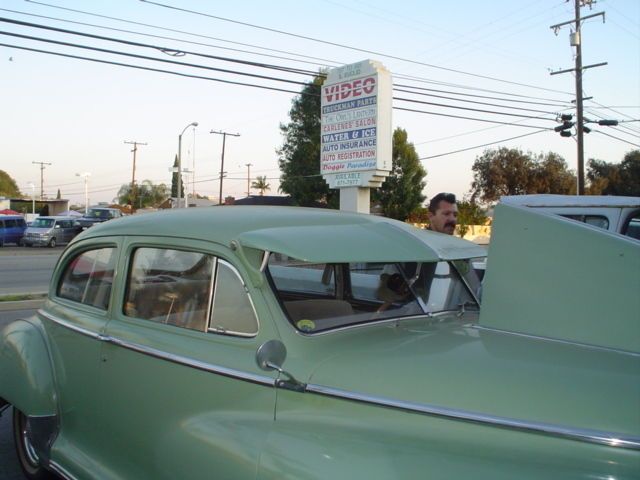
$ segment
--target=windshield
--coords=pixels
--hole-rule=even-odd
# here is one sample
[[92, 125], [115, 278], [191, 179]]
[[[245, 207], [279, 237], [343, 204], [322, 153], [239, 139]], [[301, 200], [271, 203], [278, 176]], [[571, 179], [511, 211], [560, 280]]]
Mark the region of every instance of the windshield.
[[112, 217], [112, 213], [108, 210], [102, 209], [89, 209], [89, 210], [86, 216], [89, 217], [94, 218], [107, 219]]
[[50, 228], [54, 226], [55, 219], [36, 218], [31, 225], [31, 227], [36, 228]]
[[[291, 322], [300, 330], [311, 333], [352, 325], [376, 321], [451, 311], [462, 312], [479, 308], [469, 289], [466, 277], [473, 270], [467, 261], [452, 263], [447, 262], [363, 263], [311, 263], [298, 260], [279, 254], [271, 254], [268, 263], [268, 273], [274, 290]], [[464, 282], [458, 267], [463, 267]]]

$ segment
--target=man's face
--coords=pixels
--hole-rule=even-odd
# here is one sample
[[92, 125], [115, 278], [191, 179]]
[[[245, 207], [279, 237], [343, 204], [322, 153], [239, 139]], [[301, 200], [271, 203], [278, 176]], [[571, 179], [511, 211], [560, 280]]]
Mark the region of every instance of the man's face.
[[435, 213], [428, 212], [428, 215], [430, 223], [430, 229], [434, 231], [451, 235], [453, 234], [457, 223], [457, 205], [454, 203], [450, 203], [443, 200], [439, 202], [438, 208]]

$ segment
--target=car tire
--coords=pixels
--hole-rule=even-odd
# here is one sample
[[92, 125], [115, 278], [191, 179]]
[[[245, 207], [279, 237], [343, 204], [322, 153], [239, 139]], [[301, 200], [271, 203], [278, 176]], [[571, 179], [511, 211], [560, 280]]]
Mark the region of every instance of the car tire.
[[51, 238], [51, 240], [50, 240], [48, 245], [50, 248], [54, 248], [56, 245], [56, 240], [55, 238]]
[[46, 469], [40, 464], [40, 460], [31, 443], [26, 433], [27, 417], [20, 411], [14, 407], [13, 412], [13, 435], [19, 464], [26, 478], [30, 480], [55, 480], [57, 477]]

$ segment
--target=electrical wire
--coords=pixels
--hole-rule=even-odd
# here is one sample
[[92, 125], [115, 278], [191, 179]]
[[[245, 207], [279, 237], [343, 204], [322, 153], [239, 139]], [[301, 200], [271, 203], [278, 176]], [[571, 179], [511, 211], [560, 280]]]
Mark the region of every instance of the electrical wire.
[[145, 3], [165, 8], [232, 23], [284, 35], [315, 42], [370, 54], [418, 65], [445, 71], [499, 82], [509, 84], [546, 91], [571, 95], [574, 95], [567, 92], [531, 85], [473, 73], [440, 66], [408, 59], [375, 51], [323, 40], [267, 27], [213, 15], [193, 10], [173, 6], [149, 0], [139, 0]]
[[610, 134], [604, 132], [600, 130], [596, 130], [594, 131], [603, 135], [607, 136], [620, 141], [631, 145], [636, 147], [640, 147], [640, 144], [636, 144], [620, 138]]
[[515, 126], [517, 127], [534, 128], [551, 130], [551, 128], [541, 126], [523, 125], [518, 124], [513, 122], [505, 122], [493, 120], [470, 117], [453, 115], [436, 112], [432, 112], [401, 107], [395, 107], [394, 105], [393, 109], [395, 110], [412, 112], [438, 116], [468, 120], [503, 125]]
[[546, 131], [549, 131], [549, 129], [541, 129], [536, 131], [496, 141], [474, 146], [434, 155], [419, 158], [420, 161], [424, 160], [436, 158], [476, 149], [508, 141], [529, 136]]
[[262, 85], [234, 81], [216, 78], [183, 73], [173, 71], [140, 66], [86, 57], [43, 50], [8, 44], [0, 43], [0, 46], [22, 50], [29, 51], [70, 58], [118, 66], [167, 74], [190, 78], [206, 80], [242, 86], [246, 86], [269, 90], [295, 94], [299, 96], [300, 92]]

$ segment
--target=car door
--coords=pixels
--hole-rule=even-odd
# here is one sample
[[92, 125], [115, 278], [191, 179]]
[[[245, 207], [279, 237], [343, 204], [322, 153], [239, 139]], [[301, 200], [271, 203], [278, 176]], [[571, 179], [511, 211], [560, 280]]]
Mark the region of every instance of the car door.
[[60, 431], [52, 448], [52, 457], [61, 465], [87, 464], [89, 459], [94, 458], [102, 443], [96, 421], [102, 399], [98, 393], [100, 354], [102, 347], [102, 337], [109, 315], [113, 282], [118, 253], [118, 239], [105, 238], [97, 242], [82, 242], [65, 252], [54, 272], [48, 299], [43, 308], [37, 312], [45, 328], [51, 351], [51, 359], [53, 363], [60, 420]]
[[228, 249], [212, 250], [210, 243], [146, 238], [129, 242], [119, 268], [124, 280], [119, 293], [120, 303], [105, 331], [108, 340], [103, 355], [100, 396], [106, 400], [102, 405], [100, 430], [105, 440], [100, 456], [114, 478], [195, 479], [208, 478], [241, 479], [254, 478], [261, 448], [274, 419], [275, 398], [274, 376], [259, 369], [255, 361], [255, 353], [260, 344], [276, 335], [270, 318], [256, 313], [266, 311], [260, 291], [242, 281], [243, 268], [229, 260], [235, 257]]

